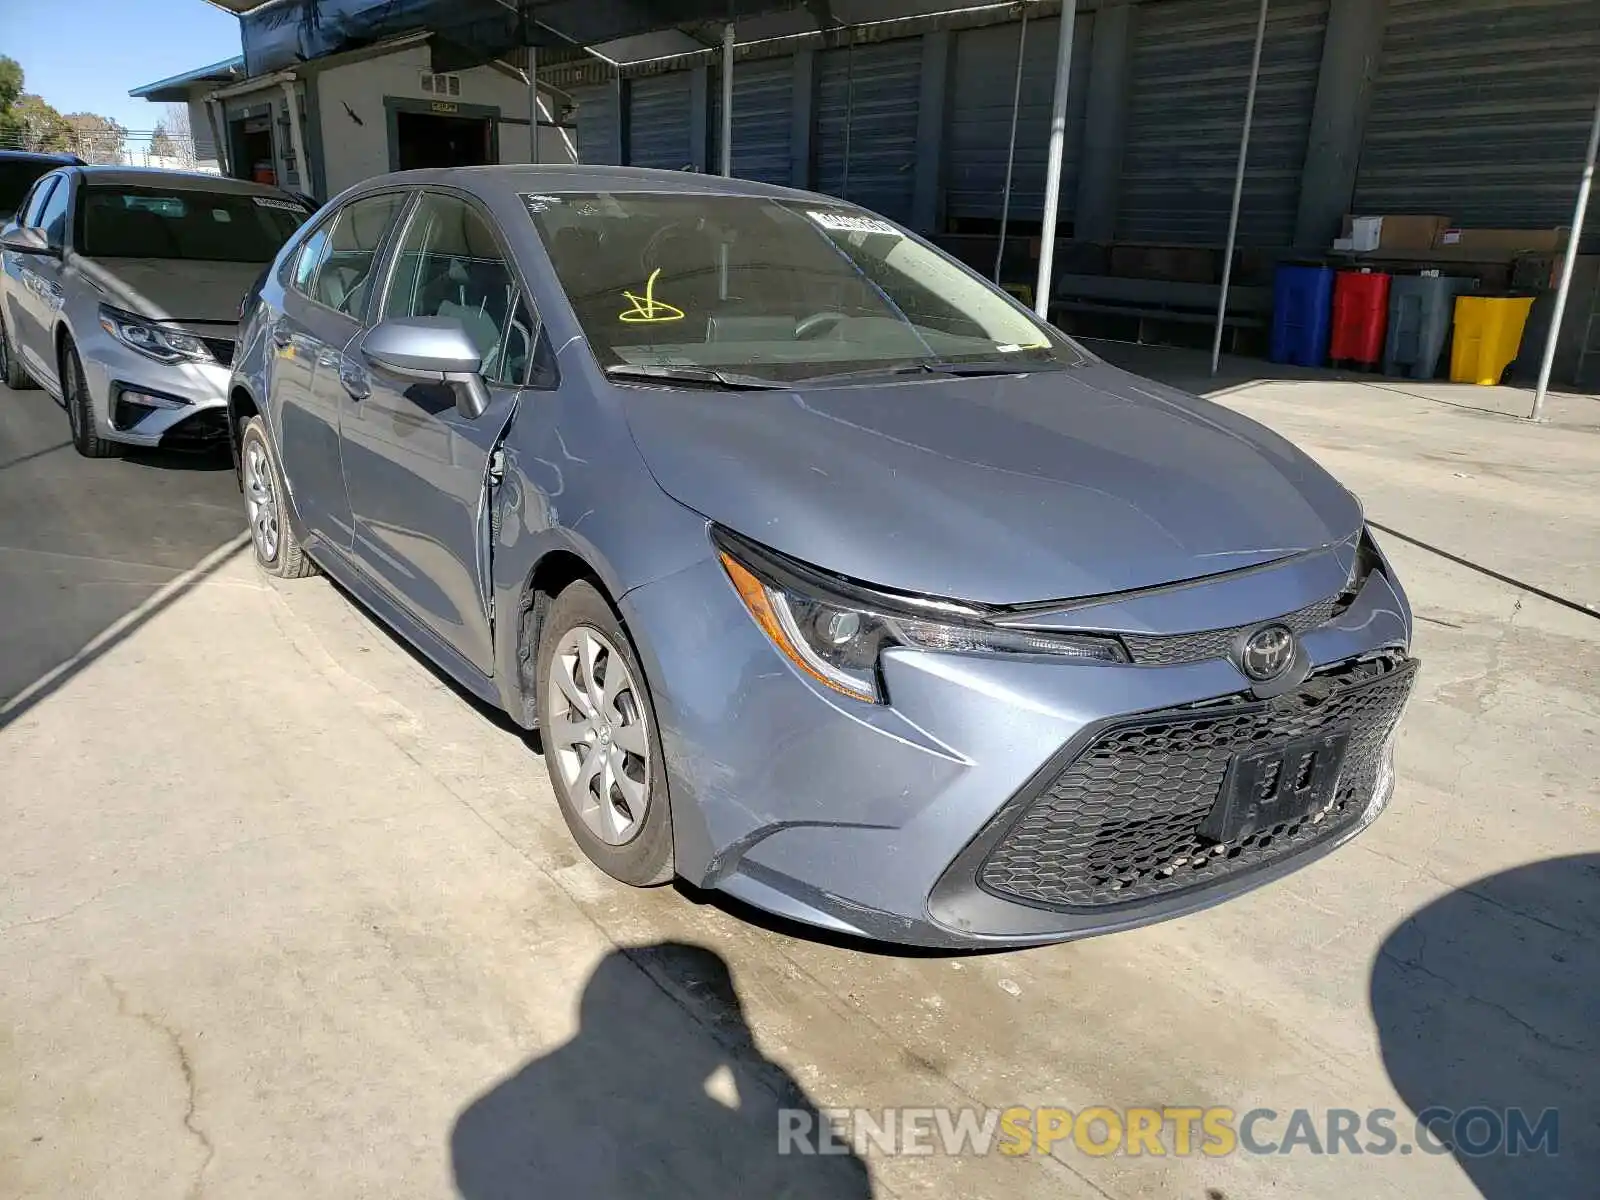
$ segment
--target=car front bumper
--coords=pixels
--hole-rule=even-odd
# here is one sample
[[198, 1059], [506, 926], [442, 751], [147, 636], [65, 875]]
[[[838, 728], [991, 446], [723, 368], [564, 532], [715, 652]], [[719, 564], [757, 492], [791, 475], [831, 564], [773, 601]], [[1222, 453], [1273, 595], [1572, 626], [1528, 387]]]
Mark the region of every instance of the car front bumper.
[[[78, 344], [98, 435], [114, 441], [140, 446], [221, 444], [226, 438], [226, 407], [230, 368], [219, 362], [163, 364], [131, 350], [98, 329]], [[161, 404], [151, 405], [133, 400], [139, 394], [160, 398]]]
[[[1322, 728], [1328, 720], [1281, 716], [1294, 697], [1256, 701], [1243, 674], [1226, 658], [1162, 667], [890, 650], [884, 658], [888, 705], [861, 704], [802, 677], [754, 624], [718, 563], [711, 560], [627, 593], [620, 603], [651, 680], [672, 802], [676, 864], [680, 876], [780, 915], [849, 935], [938, 948], [1037, 944], [1128, 928], [1206, 907], [1287, 873], [1346, 842], [1374, 819], [1393, 790], [1392, 731], [1407, 698], [1413, 667], [1404, 661], [1390, 673], [1384, 702], [1364, 720], [1357, 777], [1340, 776], [1340, 809], [1268, 842], [1195, 865], [1184, 837], [1149, 825], [1161, 811], [1134, 811], [1141, 795], [1170, 768], [1189, 807], [1214, 802], [1227, 761], [1251, 739]], [[1410, 636], [1410, 612], [1388, 569], [1374, 572], [1349, 608], [1301, 638], [1315, 672], [1305, 686], [1326, 690], [1348, 665], [1384, 649], [1401, 661]], [[1084, 752], [1110, 753], [1113, 771], [1127, 747], [1104, 748], [1110, 732], [1175, 724], [1201, 731], [1184, 746], [1159, 748], [1150, 774], [1093, 782], [1104, 763], [1083, 765]], [[1253, 614], [1261, 622], [1326, 595], [1343, 562], [1313, 569], [1303, 560], [1246, 582], [1268, 607]], [[1206, 583], [1188, 587], [1196, 613], [1214, 613]], [[1237, 613], [1241, 581], [1224, 577], [1215, 586]], [[1131, 870], [1130, 900], [1106, 891], [1107, 881]], [[1106, 884], [1096, 891], [1072, 873], [1080, 867]], [[1105, 845], [1120, 846], [1124, 860], [1105, 862]], [[1091, 783], [1072, 794], [1073, 767]], [[1235, 739], [1219, 751], [1217, 728]]]

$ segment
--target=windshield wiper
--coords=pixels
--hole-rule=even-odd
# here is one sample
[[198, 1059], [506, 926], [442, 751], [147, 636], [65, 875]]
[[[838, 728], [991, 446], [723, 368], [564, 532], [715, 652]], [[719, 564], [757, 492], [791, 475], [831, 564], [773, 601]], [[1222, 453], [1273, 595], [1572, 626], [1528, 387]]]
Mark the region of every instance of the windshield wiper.
[[790, 390], [793, 385], [782, 381], [706, 367], [688, 366], [614, 364], [604, 368], [605, 374], [611, 379], [665, 381], [732, 390]]
[[1056, 360], [995, 359], [976, 361], [956, 361], [922, 360], [865, 369], [807, 377], [800, 381], [805, 384], [827, 383], [868, 379], [888, 376], [925, 375], [962, 377], [973, 376], [1021, 375], [1039, 371], [1060, 369], [1065, 365]]

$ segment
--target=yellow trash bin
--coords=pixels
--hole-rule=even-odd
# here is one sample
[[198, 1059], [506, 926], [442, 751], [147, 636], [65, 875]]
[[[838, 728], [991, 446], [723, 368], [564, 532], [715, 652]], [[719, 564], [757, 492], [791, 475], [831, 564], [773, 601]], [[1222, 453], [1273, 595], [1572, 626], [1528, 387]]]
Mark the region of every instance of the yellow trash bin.
[[1460, 296], [1455, 300], [1453, 341], [1450, 377], [1452, 381], [1489, 386], [1498, 385], [1507, 366], [1517, 357], [1525, 325], [1533, 303], [1533, 297], [1502, 297]]

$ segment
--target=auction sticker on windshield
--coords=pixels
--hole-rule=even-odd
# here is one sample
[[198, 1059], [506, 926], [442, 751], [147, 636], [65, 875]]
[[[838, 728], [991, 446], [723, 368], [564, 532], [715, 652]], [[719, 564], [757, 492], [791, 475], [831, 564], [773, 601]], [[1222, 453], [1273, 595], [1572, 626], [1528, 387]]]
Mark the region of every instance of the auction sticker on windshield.
[[836, 232], [849, 233], [885, 234], [902, 236], [899, 230], [887, 222], [870, 217], [815, 210], [806, 210], [806, 215], [824, 229]]

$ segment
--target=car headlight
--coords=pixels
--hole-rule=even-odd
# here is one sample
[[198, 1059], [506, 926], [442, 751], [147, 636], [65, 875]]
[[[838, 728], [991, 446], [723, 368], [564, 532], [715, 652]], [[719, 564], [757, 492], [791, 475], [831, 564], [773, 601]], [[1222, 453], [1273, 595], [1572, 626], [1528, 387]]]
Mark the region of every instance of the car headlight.
[[879, 668], [882, 651], [896, 646], [937, 652], [1048, 657], [1099, 663], [1124, 663], [1129, 660], [1119, 640], [1107, 637], [1014, 630], [987, 623], [983, 610], [956, 604], [870, 592], [820, 575], [718, 528], [713, 534], [721, 562], [748, 612], [777, 648], [806, 674], [834, 690], [864, 702], [885, 703]]
[[205, 362], [214, 361], [214, 357], [201, 338], [178, 330], [172, 329], [107, 305], [100, 305], [99, 319], [103, 329], [123, 345], [157, 361], [169, 364], [187, 360]]

